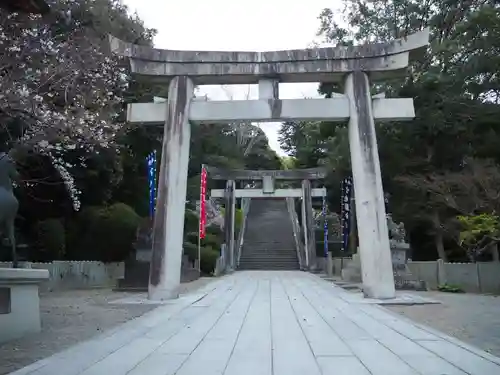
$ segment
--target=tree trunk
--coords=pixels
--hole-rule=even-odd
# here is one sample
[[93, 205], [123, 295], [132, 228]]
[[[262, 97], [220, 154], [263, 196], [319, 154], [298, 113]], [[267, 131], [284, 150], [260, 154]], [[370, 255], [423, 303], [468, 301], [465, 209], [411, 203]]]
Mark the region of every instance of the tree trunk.
[[447, 256], [444, 249], [443, 236], [439, 214], [436, 210], [434, 213], [433, 220], [434, 228], [436, 232], [435, 237], [435, 244], [437, 251], [438, 254], [438, 258], [443, 260], [443, 262], [447, 262], [448, 261]]
[[492, 254], [492, 258], [493, 262], [500, 262], [500, 256], [498, 247], [498, 243], [494, 243], [490, 248], [491, 254]]

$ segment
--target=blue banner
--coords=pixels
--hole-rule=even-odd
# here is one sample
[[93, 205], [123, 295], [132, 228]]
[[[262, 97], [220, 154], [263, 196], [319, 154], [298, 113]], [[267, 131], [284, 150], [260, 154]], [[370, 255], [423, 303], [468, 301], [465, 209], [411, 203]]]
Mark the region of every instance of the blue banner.
[[157, 188], [156, 175], [156, 167], [157, 163], [156, 150], [146, 157], [147, 169], [148, 178], [149, 192], [149, 213], [151, 218], [154, 217], [156, 202], [156, 192]]
[[349, 247], [349, 240], [351, 221], [351, 202], [352, 192], [353, 188], [352, 177], [348, 177], [342, 181], [341, 188], [341, 219], [342, 241], [342, 252], [348, 251]]
[[323, 197], [323, 203], [322, 212], [324, 223], [324, 252], [325, 256], [328, 256], [328, 222], [326, 217], [327, 209], [326, 197]]

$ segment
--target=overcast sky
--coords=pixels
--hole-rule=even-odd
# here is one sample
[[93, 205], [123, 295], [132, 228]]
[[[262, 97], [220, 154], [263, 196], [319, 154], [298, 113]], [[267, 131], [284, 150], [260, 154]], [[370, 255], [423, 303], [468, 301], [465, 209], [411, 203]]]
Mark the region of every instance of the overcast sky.
[[[257, 51], [307, 48], [316, 39], [315, 35], [319, 25], [318, 16], [324, 7], [337, 8], [341, 0], [311, 0], [307, 1], [265, 0], [253, 0], [246, 2], [231, 0], [122, 0], [132, 12], [136, 11], [147, 27], [154, 28], [158, 31], [155, 41], [156, 48], [184, 50]], [[256, 86], [231, 86], [225, 90], [217, 86], [201, 86], [199, 94], [207, 94], [212, 100], [244, 99], [249, 91], [251, 98], [256, 98], [257, 93]], [[280, 84], [280, 97], [284, 99], [308, 97], [318, 97], [317, 90], [318, 84]], [[281, 123], [258, 124], [265, 132], [269, 138], [270, 146], [280, 154], [284, 154], [278, 145], [277, 133]]]

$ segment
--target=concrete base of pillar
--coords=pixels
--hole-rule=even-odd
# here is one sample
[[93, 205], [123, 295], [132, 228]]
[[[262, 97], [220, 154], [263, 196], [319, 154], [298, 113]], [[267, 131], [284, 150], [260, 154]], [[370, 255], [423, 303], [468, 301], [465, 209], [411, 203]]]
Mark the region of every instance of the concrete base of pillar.
[[328, 252], [328, 254], [326, 260], [326, 273], [328, 277], [333, 277], [333, 260], [331, 252]]
[[148, 299], [152, 301], [163, 301], [168, 300], [175, 299], [179, 297], [179, 286], [177, 286], [177, 287], [169, 289], [163, 288], [150, 288], [148, 292]]
[[362, 283], [361, 266], [359, 254], [360, 253], [352, 254], [352, 259], [341, 271], [341, 278], [346, 281], [354, 283]]

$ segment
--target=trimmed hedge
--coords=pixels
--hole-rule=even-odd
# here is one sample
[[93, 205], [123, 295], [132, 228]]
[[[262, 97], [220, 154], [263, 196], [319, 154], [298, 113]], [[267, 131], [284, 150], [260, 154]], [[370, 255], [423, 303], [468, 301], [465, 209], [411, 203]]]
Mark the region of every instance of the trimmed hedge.
[[40, 252], [43, 259], [52, 260], [64, 259], [66, 248], [66, 234], [64, 225], [61, 219], [53, 218], [37, 222], [35, 226], [36, 244], [37, 251]]
[[94, 260], [106, 262], [113, 262], [125, 260], [133, 250], [133, 244], [136, 238], [136, 232], [141, 219], [131, 207], [122, 203], [117, 203], [107, 207], [89, 207], [83, 210], [70, 225], [68, 237], [68, 252], [73, 259], [78, 260]]
[[216, 262], [219, 256], [219, 251], [217, 251], [209, 247], [205, 247], [201, 249], [201, 255], [200, 268], [202, 273], [207, 275], [211, 275], [214, 271], [215, 270]]

